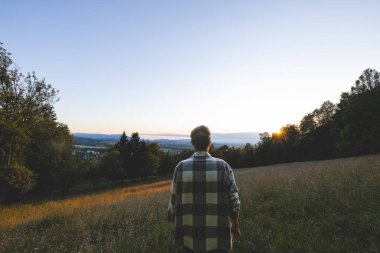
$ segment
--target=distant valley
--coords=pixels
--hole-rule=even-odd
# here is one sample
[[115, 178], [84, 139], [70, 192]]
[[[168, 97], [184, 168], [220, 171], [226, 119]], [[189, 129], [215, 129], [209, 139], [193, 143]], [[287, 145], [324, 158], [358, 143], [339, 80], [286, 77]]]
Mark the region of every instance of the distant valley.
[[[75, 154], [81, 157], [96, 156], [102, 153], [107, 146], [113, 145], [120, 139], [120, 134], [104, 134], [82, 133], [73, 133], [75, 148], [74, 150]], [[141, 134], [141, 138], [149, 142], [154, 142], [158, 144], [163, 151], [173, 153], [178, 153], [184, 150], [191, 149], [192, 146], [188, 135], [172, 134]], [[218, 133], [212, 134], [212, 142], [215, 148], [225, 145], [229, 146], [242, 147], [247, 143], [254, 145], [259, 141], [259, 133], [251, 132], [246, 132], [244, 133]]]
[[[241, 133], [216, 133], [212, 134], [212, 141], [214, 144], [231, 145], [241, 146], [247, 143], [256, 144], [259, 140], [259, 133], [255, 132], [245, 132]], [[173, 142], [174, 143], [190, 143], [188, 135], [176, 134], [140, 134], [141, 138], [145, 140], [152, 141], [159, 143]], [[120, 138], [120, 134], [108, 134], [78, 133], [74, 133], [74, 138], [82, 138], [98, 140], [102, 142], [110, 142], [118, 140]]]

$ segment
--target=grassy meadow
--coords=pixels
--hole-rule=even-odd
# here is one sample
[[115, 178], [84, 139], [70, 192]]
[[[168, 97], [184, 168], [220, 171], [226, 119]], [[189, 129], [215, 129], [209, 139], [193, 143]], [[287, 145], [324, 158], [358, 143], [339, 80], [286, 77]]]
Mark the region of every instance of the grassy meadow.
[[[284, 164], [235, 170], [235, 176], [240, 192], [242, 207], [240, 220], [242, 236], [240, 241], [234, 244], [234, 252], [380, 252], [380, 155], [322, 161]], [[0, 207], [0, 252], [173, 252], [172, 228], [166, 221], [166, 212], [169, 195], [170, 179], [162, 181], [115, 189], [63, 199], [30, 202]]]

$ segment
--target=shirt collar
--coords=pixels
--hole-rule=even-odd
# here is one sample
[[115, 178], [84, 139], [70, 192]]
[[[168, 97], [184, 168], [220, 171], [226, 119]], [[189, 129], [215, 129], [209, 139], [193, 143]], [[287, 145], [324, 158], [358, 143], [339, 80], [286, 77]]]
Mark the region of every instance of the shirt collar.
[[206, 151], [195, 151], [195, 154], [194, 152], [193, 157], [206, 156], [212, 156]]

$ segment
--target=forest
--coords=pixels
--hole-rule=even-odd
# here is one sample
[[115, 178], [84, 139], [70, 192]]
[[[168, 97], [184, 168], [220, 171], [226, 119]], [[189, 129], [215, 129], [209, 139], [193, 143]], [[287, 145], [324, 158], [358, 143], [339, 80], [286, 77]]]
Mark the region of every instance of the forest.
[[[94, 187], [103, 182], [117, 183], [138, 180], [145, 180], [153, 176], [170, 176], [175, 166], [179, 161], [192, 155], [193, 150], [186, 150], [177, 155], [162, 151], [157, 143], [142, 141], [137, 131], [128, 136], [124, 131], [115, 145], [111, 145], [100, 159], [79, 159], [73, 155], [73, 138], [67, 125], [58, 121], [54, 106], [59, 99], [59, 92], [43, 78], [38, 78], [35, 72], [24, 74], [16, 68], [10, 53], [0, 44], [0, 204], [9, 203], [53, 192], [64, 192], [74, 185], [89, 182]], [[266, 132], [260, 134], [260, 142], [254, 145], [248, 143], [242, 148], [224, 146], [216, 148], [212, 146], [209, 152], [214, 156], [224, 159], [234, 168], [253, 167], [257, 166], [300, 161], [320, 160], [377, 153], [380, 152], [380, 75], [377, 70], [368, 68], [364, 70], [349, 91], [343, 92], [337, 104], [327, 101], [313, 111], [305, 115], [298, 124], [288, 124], [282, 127], [280, 132], [270, 134]]]

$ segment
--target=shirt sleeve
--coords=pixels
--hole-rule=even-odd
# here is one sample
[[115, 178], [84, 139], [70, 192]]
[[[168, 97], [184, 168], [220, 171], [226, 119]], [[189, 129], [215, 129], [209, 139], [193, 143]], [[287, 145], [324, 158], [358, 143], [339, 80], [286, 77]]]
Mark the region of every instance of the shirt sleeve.
[[231, 167], [226, 163], [228, 169], [227, 182], [227, 189], [229, 197], [230, 211], [230, 218], [235, 219], [238, 217], [240, 210], [240, 201], [238, 193], [239, 191], [236, 185], [236, 184], [233, 172]]
[[175, 217], [176, 199], [177, 181], [177, 171], [178, 165], [177, 165], [174, 171], [173, 178], [171, 186], [170, 197], [168, 209], [167, 218], [168, 222], [174, 222]]

